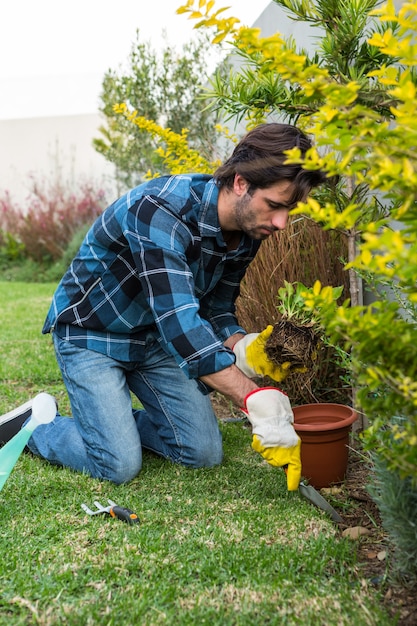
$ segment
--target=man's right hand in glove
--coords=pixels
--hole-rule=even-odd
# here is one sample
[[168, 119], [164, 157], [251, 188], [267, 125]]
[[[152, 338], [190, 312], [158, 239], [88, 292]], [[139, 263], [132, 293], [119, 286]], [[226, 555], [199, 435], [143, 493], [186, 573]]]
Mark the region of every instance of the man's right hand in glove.
[[287, 395], [276, 388], [263, 388], [254, 390], [246, 396], [244, 410], [252, 426], [253, 439], [252, 444], [253, 449], [261, 454], [264, 459], [273, 466], [286, 468], [288, 490], [292, 491], [297, 490], [301, 479], [301, 465], [300, 452], [301, 442], [293, 427], [294, 418], [290, 403]]
[[296, 367], [289, 361], [278, 364], [270, 360], [267, 355], [265, 349], [266, 344], [273, 330], [273, 325], [268, 325], [265, 330], [260, 333], [251, 333], [245, 336], [234, 344], [233, 350], [236, 356], [236, 365], [244, 374], [250, 378], [258, 376], [267, 376], [276, 382], [280, 382], [286, 379], [289, 374], [293, 372], [306, 372], [306, 367]]

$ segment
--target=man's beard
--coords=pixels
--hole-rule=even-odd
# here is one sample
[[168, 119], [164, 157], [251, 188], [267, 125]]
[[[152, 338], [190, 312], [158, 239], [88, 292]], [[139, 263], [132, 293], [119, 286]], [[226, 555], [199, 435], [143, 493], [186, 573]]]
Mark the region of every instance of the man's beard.
[[[234, 216], [239, 230], [243, 231], [247, 235], [253, 240], [265, 239], [277, 229], [273, 227], [257, 224], [257, 218], [256, 211], [251, 208], [251, 196], [247, 193], [243, 196], [236, 199], [234, 207]], [[268, 234], [259, 231], [267, 229]]]

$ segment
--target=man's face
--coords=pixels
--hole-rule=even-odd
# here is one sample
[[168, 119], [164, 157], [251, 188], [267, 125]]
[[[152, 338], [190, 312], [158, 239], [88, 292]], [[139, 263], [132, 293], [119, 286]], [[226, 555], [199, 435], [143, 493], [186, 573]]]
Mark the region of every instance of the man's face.
[[288, 181], [281, 181], [265, 189], [257, 189], [251, 194], [247, 193], [248, 185], [245, 180], [241, 191], [234, 201], [233, 213], [237, 229], [244, 232], [254, 240], [265, 239], [271, 235], [275, 231], [284, 229], [287, 223], [289, 212], [293, 206], [290, 202], [294, 192], [294, 184]]

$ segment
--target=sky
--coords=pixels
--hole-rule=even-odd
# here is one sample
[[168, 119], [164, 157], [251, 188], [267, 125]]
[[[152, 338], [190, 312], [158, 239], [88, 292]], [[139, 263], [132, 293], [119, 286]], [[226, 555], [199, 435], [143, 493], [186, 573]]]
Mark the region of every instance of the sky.
[[[192, 37], [194, 21], [190, 21], [187, 15], [177, 15], [176, 10], [186, 0], [72, 0], [68, 3], [55, 0], [15, 0], [9, 3], [3, 0], [0, 5], [0, 120], [93, 113], [97, 112], [102, 79], [107, 69], [117, 70], [127, 59], [138, 28], [142, 39], [150, 41], [155, 50], [168, 44], [180, 46]], [[223, 14], [236, 16], [246, 25], [252, 25], [271, 0], [216, 0], [216, 8], [227, 6], [231, 9]]]

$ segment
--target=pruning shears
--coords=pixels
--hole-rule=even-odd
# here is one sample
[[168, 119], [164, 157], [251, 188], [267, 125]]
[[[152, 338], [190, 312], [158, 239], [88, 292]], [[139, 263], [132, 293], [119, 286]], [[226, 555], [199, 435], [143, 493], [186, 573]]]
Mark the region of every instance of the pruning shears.
[[131, 525], [141, 523], [136, 513], [129, 509], [124, 507], [119, 506], [114, 502], [112, 500], [108, 500], [109, 506], [105, 507], [101, 505], [99, 501], [94, 501], [94, 503], [97, 508], [96, 510], [92, 510], [84, 503], [81, 504], [81, 508], [89, 515], [92, 516], [102, 514], [107, 514], [114, 518], [121, 520]]

